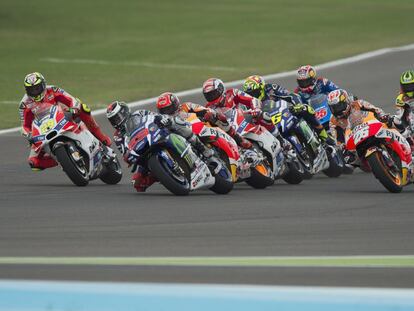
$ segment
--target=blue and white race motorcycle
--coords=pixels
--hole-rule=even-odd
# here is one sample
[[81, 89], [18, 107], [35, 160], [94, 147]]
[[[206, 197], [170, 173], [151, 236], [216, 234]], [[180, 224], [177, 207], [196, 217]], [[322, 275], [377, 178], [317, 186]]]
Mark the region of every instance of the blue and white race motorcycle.
[[337, 177], [342, 173], [343, 167], [342, 157], [339, 157], [335, 148], [331, 146], [323, 144], [318, 137], [305, 120], [299, 118], [290, 112], [290, 104], [282, 99], [276, 101], [270, 100], [263, 101], [263, 110], [270, 114], [273, 122], [278, 128], [284, 138], [288, 140], [294, 147], [297, 153], [298, 158], [304, 167], [309, 177], [321, 171], [329, 177]]
[[125, 142], [127, 144], [132, 156], [136, 157], [137, 163], [148, 168], [157, 180], [171, 192], [176, 195], [187, 195], [191, 191], [202, 188], [208, 188], [214, 192], [221, 194], [229, 193], [233, 188], [232, 174], [220, 158], [215, 156], [209, 159], [208, 164], [203, 161], [200, 156], [193, 150], [191, 145], [181, 136], [171, 132], [166, 128], [161, 128], [156, 124], [154, 115], [132, 115], [127, 124], [127, 130], [129, 134]]

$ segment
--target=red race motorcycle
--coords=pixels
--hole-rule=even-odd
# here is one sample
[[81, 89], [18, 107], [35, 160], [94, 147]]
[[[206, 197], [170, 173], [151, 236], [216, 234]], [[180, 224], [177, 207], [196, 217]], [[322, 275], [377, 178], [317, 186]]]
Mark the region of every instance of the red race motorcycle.
[[278, 169], [276, 155], [281, 149], [280, 144], [275, 137], [271, 134], [263, 127], [249, 122], [247, 118], [252, 116], [245, 116], [243, 110], [239, 108], [233, 109], [222, 108], [221, 110], [229, 121], [235, 128], [238, 133], [253, 143], [253, 149], [240, 149], [242, 165], [239, 170], [239, 179], [246, 181], [246, 183], [255, 188], [262, 189], [272, 185], [278, 173]]
[[58, 105], [51, 105], [36, 113], [32, 126], [32, 140], [37, 152], [42, 151], [54, 157], [61, 166], [68, 177], [78, 186], [86, 186], [90, 180], [99, 178], [104, 182], [108, 184], [116, 184], [122, 179], [122, 173], [120, 164], [114, 151], [110, 148], [104, 145], [90, 133], [86, 126], [81, 122], [75, 122], [70, 113], [66, 112]]
[[213, 127], [210, 123], [201, 121], [196, 113], [186, 113], [186, 120], [192, 125], [192, 129], [193, 133], [199, 137], [202, 142], [214, 149], [219, 158], [224, 162], [231, 173], [233, 182], [237, 182], [237, 169], [240, 164], [240, 156], [237, 144], [228, 134], [221, 129], [217, 127]]
[[352, 152], [356, 152], [360, 161], [361, 168], [365, 171], [371, 170], [374, 175], [388, 191], [395, 193], [401, 192], [404, 185], [411, 181], [413, 172], [411, 151], [410, 146], [406, 139], [395, 129], [391, 129], [376, 119], [371, 111], [365, 115], [365, 116], [360, 124], [354, 127], [348, 134], [346, 144], [346, 149]]

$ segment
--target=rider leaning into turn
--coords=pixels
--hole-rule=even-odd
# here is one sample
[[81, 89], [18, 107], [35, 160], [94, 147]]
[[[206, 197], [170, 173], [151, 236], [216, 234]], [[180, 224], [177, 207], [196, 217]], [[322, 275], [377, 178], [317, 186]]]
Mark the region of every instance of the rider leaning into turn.
[[157, 108], [159, 113], [173, 116], [178, 116], [185, 120], [188, 113], [204, 113], [202, 119], [220, 128], [232, 137], [241, 148], [248, 149], [252, 147], [251, 143], [234, 130], [229, 123], [224, 114], [218, 111], [190, 102], [186, 102], [181, 104], [179, 98], [174, 94], [170, 92], [165, 92], [158, 97], [157, 104]]
[[249, 113], [252, 116], [255, 123], [263, 126], [276, 137], [280, 136], [277, 129], [273, 123], [269, 114], [261, 110], [261, 101], [240, 90], [233, 88], [226, 90], [222, 81], [222, 80], [215, 78], [210, 78], [203, 83], [203, 94], [207, 102], [206, 107], [219, 111], [220, 111], [220, 108], [230, 108], [228, 109], [236, 108], [240, 105], [245, 105], [249, 110], [245, 113]]
[[[20, 119], [22, 126], [22, 135], [26, 137], [30, 144], [32, 143], [31, 131], [33, 122], [36, 115], [47, 109], [52, 105], [57, 105], [60, 103], [66, 106], [74, 117], [79, 117], [85, 124], [91, 133], [104, 144], [108, 146], [111, 144], [111, 139], [101, 131], [100, 127], [92, 116], [90, 108], [85, 104], [62, 89], [56, 86], [46, 85], [46, 81], [42, 74], [35, 72], [25, 76], [24, 83], [26, 93], [22, 99], [19, 107]], [[34, 146], [32, 145], [28, 161], [33, 170], [39, 170], [49, 168], [57, 165], [57, 163], [50, 155], [46, 154], [42, 151], [36, 152]]]
[[266, 83], [262, 77], [257, 75], [253, 75], [246, 78], [243, 84], [243, 90], [248, 94], [262, 101], [271, 100], [277, 100], [282, 99], [292, 104], [291, 110], [293, 114], [305, 120], [316, 132], [322, 141], [330, 144], [334, 144], [333, 140], [328, 135], [326, 131], [316, 118], [314, 109], [310, 106], [302, 103], [301, 97], [297, 94], [290, 92], [285, 88], [277, 84]]
[[400, 92], [397, 97], [395, 101], [396, 109], [396, 114], [390, 117], [389, 121], [389, 125], [393, 126], [406, 138], [409, 143], [411, 147], [412, 152], [414, 152], [414, 141], [413, 137], [414, 133], [414, 117], [412, 107], [414, 104], [414, 70], [408, 70], [403, 73], [400, 78]]
[[375, 106], [364, 100], [359, 99], [355, 101], [344, 89], [337, 89], [337, 90], [330, 92], [328, 96], [328, 104], [333, 116], [330, 121], [330, 129], [331, 133], [336, 139], [339, 144], [345, 144], [345, 132], [347, 128], [351, 129], [363, 122], [364, 116], [363, 111], [373, 112], [375, 117], [382, 122], [387, 122], [388, 116], [382, 109]]
[[179, 117], [171, 117], [145, 110], [140, 110], [130, 113], [129, 107], [123, 102], [115, 101], [108, 106], [106, 114], [109, 121], [116, 130], [114, 134], [114, 140], [119, 150], [123, 155], [125, 160], [129, 165], [133, 165], [133, 174], [132, 179], [133, 185], [138, 192], [143, 192], [156, 181], [156, 180], [142, 163], [140, 157], [134, 156], [128, 148], [127, 137], [135, 130], [134, 125], [134, 117], [140, 118], [149, 115], [154, 115], [156, 124], [160, 127], [167, 128], [171, 131], [183, 137], [199, 152], [206, 158], [210, 158], [213, 154], [212, 150], [207, 148], [192, 131], [190, 124]]

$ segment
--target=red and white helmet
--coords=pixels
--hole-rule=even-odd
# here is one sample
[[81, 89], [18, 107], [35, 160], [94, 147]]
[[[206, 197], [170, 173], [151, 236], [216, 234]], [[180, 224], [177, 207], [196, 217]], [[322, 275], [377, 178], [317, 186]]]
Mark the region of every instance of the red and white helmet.
[[215, 105], [220, 106], [224, 104], [225, 94], [225, 89], [223, 81], [217, 78], [210, 78], [203, 83], [203, 89], [202, 87], [203, 94], [205, 98], [209, 105]]
[[158, 110], [161, 114], [166, 114], [171, 115], [175, 114], [180, 107], [180, 101], [178, 97], [174, 94], [170, 92], [165, 92], [158, 97], [156, 105]]
[[328, 104], [331, 111], [334, 116], [339, 118], [346, 117], [348, 116], [351, 108], [351, 100], [348, 94], [345, 90], [341, 89], [338, 89], [333, 91], [328, 94]]
[[302, 92], [308, 93], [312, 91], [314, 88], [316, 84], [316, 72], [315, 68], [310, 65], [304, 65], [306, 66], [301, 66], [297, 71], [297, 83]]

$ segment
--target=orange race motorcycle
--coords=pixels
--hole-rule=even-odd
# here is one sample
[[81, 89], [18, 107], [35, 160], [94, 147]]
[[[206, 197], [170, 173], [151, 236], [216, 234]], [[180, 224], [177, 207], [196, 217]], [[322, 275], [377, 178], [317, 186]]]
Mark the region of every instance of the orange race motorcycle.
[[406, 139], [395, 129], [389, 128], [383, 123], [377, 120], [372, 112], [364, 112], [364, 117], [361, 123], [357, 125], [350, 130], [347, 130], [346, 141], [346, 149], [351, 152], [356, 152], [360, 163], [355, 165], [360, 166], [363, 171], [371, 171], [374, 175], [388, 191], [396, 193], [401, 192], [403, 187], [412, 180], [413, 173], [412, 158], [410, 146]]

